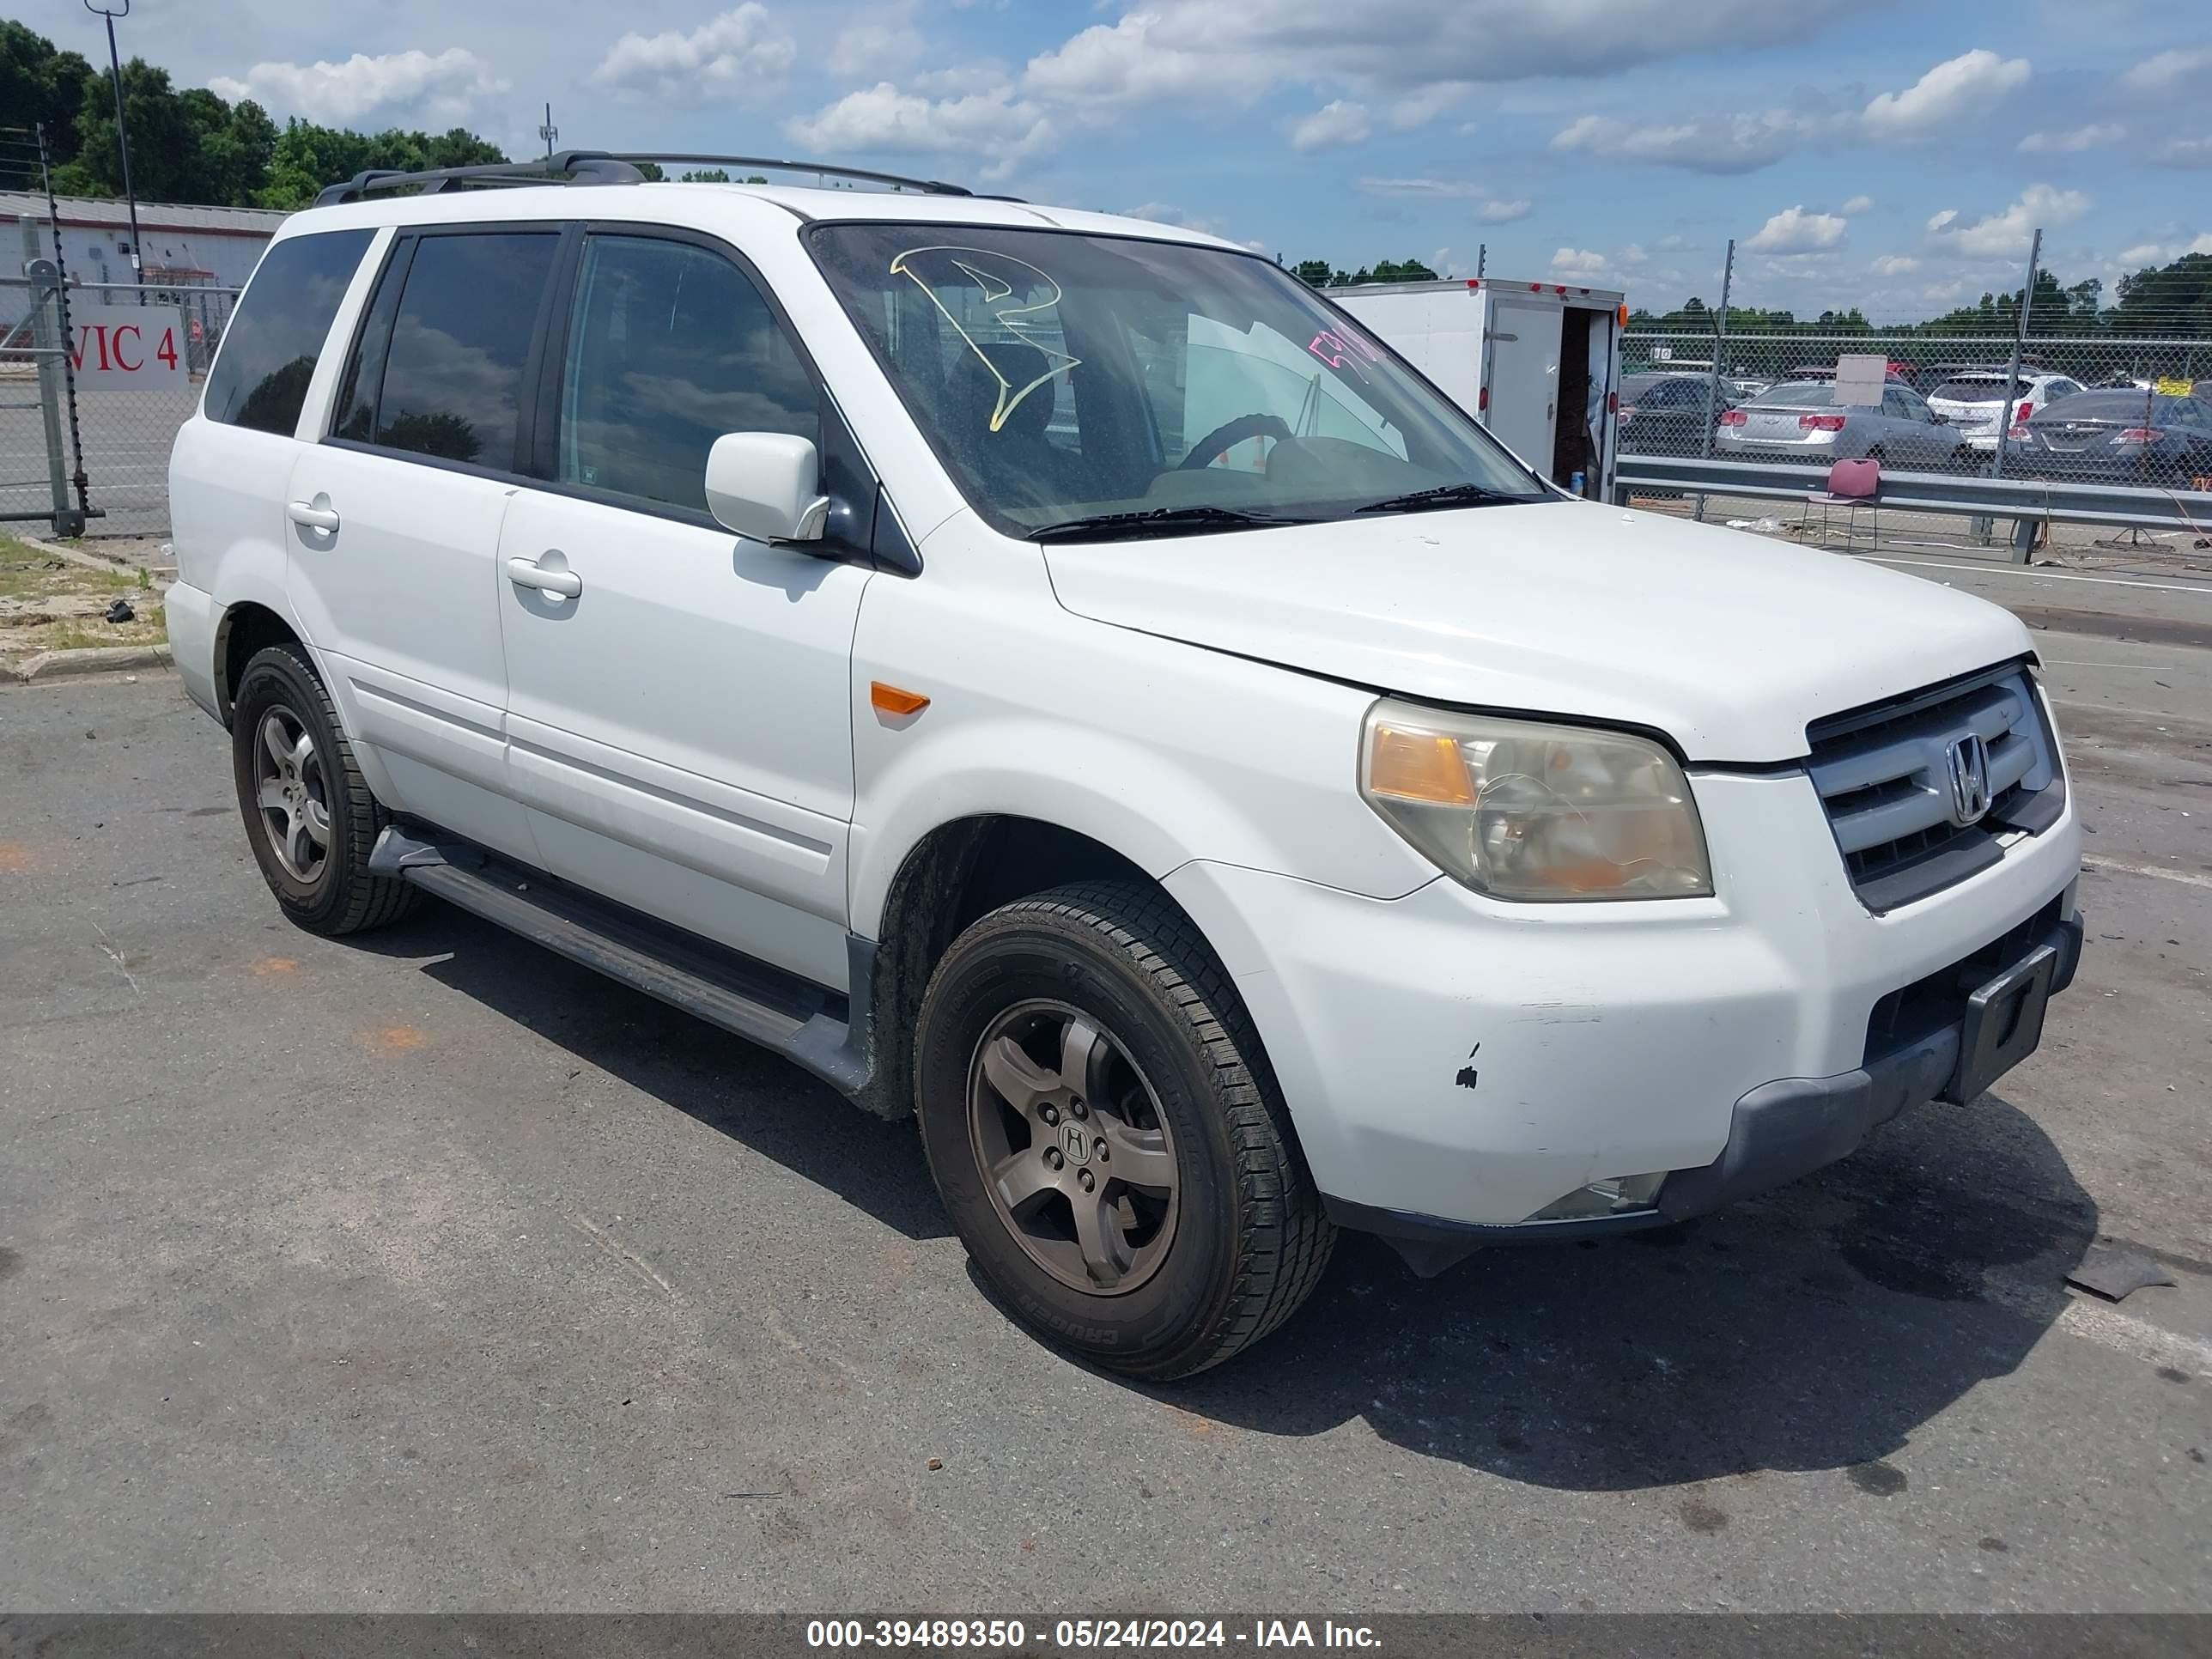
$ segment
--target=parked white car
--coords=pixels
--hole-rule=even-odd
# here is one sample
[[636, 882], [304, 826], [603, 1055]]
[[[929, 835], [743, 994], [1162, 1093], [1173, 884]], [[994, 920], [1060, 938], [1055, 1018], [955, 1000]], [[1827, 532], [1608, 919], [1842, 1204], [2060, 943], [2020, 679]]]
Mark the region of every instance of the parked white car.
[[928, 1165], [979, 1271], [1028, 1326], [1108, 1367], [1164, 1378], [1212, 1365], [1284, 1320], [1316, 1285], [1340, 1224], [1380, 1233], [1430, 1272], [1487, 1242], [1596, 1236], [1675, 1221], [1829, 1164], [1907, 1107], [1975, 1096], [2033, 1049], [2079, 954], [2079, 831], [2029, 635], [1996, 606], [1866, 563], [1564, 496], [1348, 319], [1264, 258], [1182, 228], [964, 195], [638, 182], [618, 160], [565, 157], [586, 184], [388, 196], [368, 181], [287, 221], [254, 277], [170, 466], [179, 577], [167, 615], [186, 692], [229, 730], [246, 842], [283, 914], [331, 936], [394, 921], [428, 892], [786, 1054], [877, 1114], [918, 1117]]
[[1946, 380], [1928, 395], [1928, 406], [1956, 428], [1968, 447], [1984, 453], [1994, 453], [2000, 437], [2015, 425], [2026, 422], [2036, 411], [2083, 389], [2078, 382], [2063, 374], [2022, 369], [2017, 386], [2013, 387], [2009, 369], [1964, 372]]

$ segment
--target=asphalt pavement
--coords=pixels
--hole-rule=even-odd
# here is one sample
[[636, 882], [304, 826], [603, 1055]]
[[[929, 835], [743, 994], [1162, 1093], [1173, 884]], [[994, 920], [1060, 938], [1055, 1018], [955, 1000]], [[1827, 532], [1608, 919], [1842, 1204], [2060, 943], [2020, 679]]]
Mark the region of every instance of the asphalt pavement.
[[[2037, 621], [2088, 827], [2088, 954], [2038, 1054], [1975, 1104], [1917, 1110], [1834, 1170], [1696, 1224], [1597, 1246], [1491, 1252], [1431, 1282], [1350, 1237], [1313, 1302], [1277, 1336], [1190, 1384], [1144, 1389], [1083, 1370], [1032, 1342], [981, 1294], [936, 1203], [912, 1128], [867, 1120], [792, 1066], [446, 908], [350, 943], [316, 940], [283, 923], [244, 849], [222, 734], [164, 676], [0, 692], [0, 1609], [737, 1609], [927, 1613], [1762, 1609], [2212, 1610], [2212, 583], [2085, 585], [1972, 568], [1913, 574], [1987, 590]], [[2063, 1277], [2099, 1240], [2137, 1250], [2175, 1279], [2112, 1306], [2065, 1288]]]

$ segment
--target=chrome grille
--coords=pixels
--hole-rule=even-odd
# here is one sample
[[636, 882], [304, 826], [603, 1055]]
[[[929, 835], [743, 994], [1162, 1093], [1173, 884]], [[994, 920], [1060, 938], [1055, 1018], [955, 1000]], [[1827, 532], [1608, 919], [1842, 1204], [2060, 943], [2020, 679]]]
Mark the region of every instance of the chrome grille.
[[[1855, 887], [1868, 908], [1883, 912], [1933, 893], [2002, 860], [1998, 836], [2014, 830], [2036, 834], [2058, 818], [2064, 799], [2056, 744], [2023, 665], [2010, 664], [1818, 722], [1808, 730], [1810, 773]], [[1954, 747], [1969, 737], [1979, 738], [1986, 756], [1986, 811], [1963, 823], [1954, 802], [1951, 772]]]

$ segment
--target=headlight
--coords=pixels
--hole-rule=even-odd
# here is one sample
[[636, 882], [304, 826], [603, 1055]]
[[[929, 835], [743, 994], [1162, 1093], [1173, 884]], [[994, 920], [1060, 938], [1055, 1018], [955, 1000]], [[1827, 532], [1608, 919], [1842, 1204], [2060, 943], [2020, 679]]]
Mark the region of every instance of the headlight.
[[1409, 842], [1454, 878], [1497, 899], [1541, 901], [1597, 901], [1709, 896], [1713, 890], [1705, 841], [1686, 777], [1671, 754], [1656, 744], [1632, 734], [1461, 714], [1384, 700], [1370, 709], [1365, 723], [1360, 780], [1364, 798]]

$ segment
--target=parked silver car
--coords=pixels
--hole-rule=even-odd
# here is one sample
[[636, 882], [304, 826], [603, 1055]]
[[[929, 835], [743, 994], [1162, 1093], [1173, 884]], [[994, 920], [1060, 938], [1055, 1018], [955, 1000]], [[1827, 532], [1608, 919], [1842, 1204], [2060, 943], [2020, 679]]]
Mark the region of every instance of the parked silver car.
[[1834, 382], [1783, 382], [1721, 416], [1716, 440], [1717, 457], [1794, 461], [1822, 466], [1836, 459], [1868, 458], [1905, 470], [1969, 470], [1978, 460], [1958, 432], [1933, 410], [1917, 392], [1893, 381], [1882, 389], [1880, 406], [1838, 404]]

